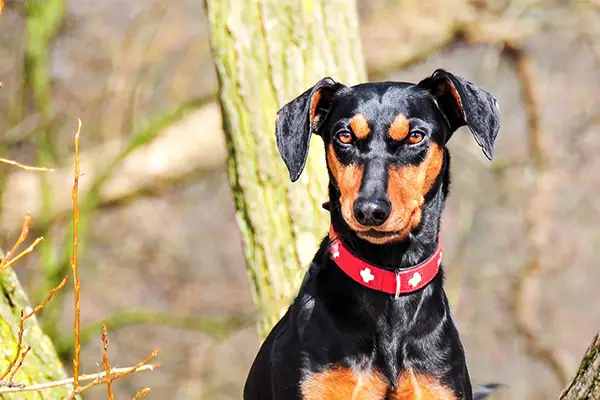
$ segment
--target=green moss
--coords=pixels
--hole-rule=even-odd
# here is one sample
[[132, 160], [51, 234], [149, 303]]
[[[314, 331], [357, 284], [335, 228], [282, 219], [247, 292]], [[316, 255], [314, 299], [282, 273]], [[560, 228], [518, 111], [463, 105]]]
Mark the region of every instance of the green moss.
[[[28, 385], [64, 379], [66, 375], [58, 358], [51, 341], [42, 331], [35, 317], [32, 317], [25, 322], [25, 328], [23, 338], [23, 345], [32, 347], [23, 364], [15, 376], [14, 381]], [[0, 277], [0, 335], [2, 342], [0, 353], [0, 371], [4, 371], [16, 353], [20, 314], [21, 309], [30, 310], [26, 294], [17, 279], [16, 275], [12, 269], [7, 269]], [[0, 399], [22, 400], [31, 399], [62, 399], [68, 395], [69, 387], [60, 387], [46, 390], [42, 392], [28, 392], [2, 395]]]

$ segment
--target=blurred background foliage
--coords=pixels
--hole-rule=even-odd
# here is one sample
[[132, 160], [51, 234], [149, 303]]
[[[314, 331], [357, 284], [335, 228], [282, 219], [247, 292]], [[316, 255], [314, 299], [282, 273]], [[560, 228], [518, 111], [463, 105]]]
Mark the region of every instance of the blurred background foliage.
[[[162, 348], [162, 369], [115, 383], [116, 398], [133, 397], [139, 387], [151, 386], [151, 398], [237, 399], [258, 345], [253, 307], [225, 166], [225, 150], [204, 3], [199, 0], [24, 0], [6, 0], [0, 26], [0, 156], [58, 169], [53, 174], [35, 174], [0, 166], [0, 243], [12, 243], [27, 209], [33, 212], [35, 234], [47, 239], [17, 272], [34, 303], [38, 303], [69, 269], [69, 225], [72, 143], [76, 115], [84, 121], [81, 191], [81, 254], [83, 349], [84, 364], [94, 365], [102, 345], [96, 334], [102, 321], [107, 323], [111, 332], [111, 355], [114, 365], [130, 365], [147, 356], [148, 345]], [[360, 32], [369, 79], [417, 81], [442, 66], [493, 91], [501, 104], [502, 124], [494, 162], [487, 164], [469, 135], [456, 134], [450, 144], [453, 156], [453, 188], [444, 218], [447, 282], [475, 384], [501, 380], [511, 388], [498, 398], [556, 399], [600, 325], [600, 270], [596, 261], [600, 255], [600, 159], [600, 97], [596, 86], [600, 78], [600, 4], [595, 0], [358, 0]], [[61, 291], [39, 317], [66, 364], [71, 358], [71, 291]], [[106, 398], [103, 389], [88, 393], [85, 398]]]

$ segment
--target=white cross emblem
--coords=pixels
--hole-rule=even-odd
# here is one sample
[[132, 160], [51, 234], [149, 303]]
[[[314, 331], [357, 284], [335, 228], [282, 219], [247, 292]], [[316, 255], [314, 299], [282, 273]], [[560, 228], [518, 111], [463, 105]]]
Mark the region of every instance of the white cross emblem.
[[367, 267], [360, 271], [360, 274], [362, 278], [365, 283], [369, 283], [370, 281], [374, 280], [375, 277], [374, 276], [371, 272], [369, 268]]
[[412, 277], [408, 282], [411, 287], [414, 288], [421, 282], [422, 278], [421, 274], [419, 272], [415, 272]]
[[441, 265], [443, 252], [440, 252], [437, 264], [438, 264], [438, 268]]
[[338, 242], [336, 242], [332, 244], [331, 249], [332, 258], [334, 259], [338, 258], [340, 254], [339, 253], [339, 246]]

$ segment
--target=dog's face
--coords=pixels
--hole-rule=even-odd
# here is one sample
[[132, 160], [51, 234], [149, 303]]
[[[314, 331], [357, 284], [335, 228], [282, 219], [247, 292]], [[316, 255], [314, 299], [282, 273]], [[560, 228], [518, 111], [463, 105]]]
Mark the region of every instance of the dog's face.
[[344, 94], [333, 99], [330, 115], [321, 128], [321, 135], [326, 145], [327, 162], [332, 182], [338, 191], [338, 198], [341, 214], [347, 224], [360, 237], [373, 243], [389, 243], [403, 238], [419, 224], [425, 197], [436, 181], [440, 173], [444, 157], [443, 149], [448, 129], [430, 94], [424, 89], [414, 85], [398, 84], [365, 84], [348, 89]]
[[361, 238], [375, 244], [392, 243], [403, 239], [420, 224], [422, 207], [428, 194], [440, 179], [445, 158], [445, 144], [457, 127], [468, 125], [486, 155], [491, 158], [493, 144], [499, 128], [498, 105], [491, 95], [473, 84], [439, 69], [429, 78], [416, 85], [405, 83], [371, 83], [347, 87], [326, 78], [280, 110], [277, 120], [277, 139], [279, 150], [290, 172], [291, 180], [297, 180], [306, 160], [311, 131], [319, 134], [324, 140], [328, 167], [332, 186], [332, 207], [338, 207], [346, 224]]

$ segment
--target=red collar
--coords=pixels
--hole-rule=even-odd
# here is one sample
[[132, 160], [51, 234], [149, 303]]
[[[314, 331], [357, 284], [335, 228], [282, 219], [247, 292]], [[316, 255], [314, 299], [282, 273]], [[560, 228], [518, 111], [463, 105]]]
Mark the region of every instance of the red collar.
[[329, 249], [331, 258], [341, 270], [354, 280], [362, 285], [371, 289], [376, 290], [395, 295], [397, 297], [401, 294], [411, 293], [421, 289], [431, 282], [435, 277], [439, 271], [442, 260], [442, 248], [441, 239], [440, 237], [438, 247], [433, 255], [421, 263], [413, 267], [393, 272], [371, 264], [361, 259], [350, 252], [343, 244], [341, 240], [332, 226], [330, 232], [331, 243]]

